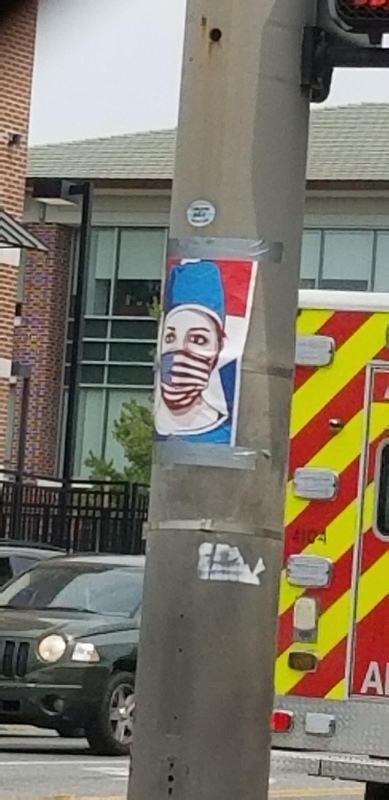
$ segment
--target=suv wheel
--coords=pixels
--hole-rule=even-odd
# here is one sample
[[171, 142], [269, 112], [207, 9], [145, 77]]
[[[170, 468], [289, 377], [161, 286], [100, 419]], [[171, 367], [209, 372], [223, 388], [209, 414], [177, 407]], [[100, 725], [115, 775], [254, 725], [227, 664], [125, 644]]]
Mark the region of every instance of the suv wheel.
[[86, 731], [87, 738], [92, 751], [95, 755], [116, 756], [129, 756], [133, 729], [133, 715], [135, 706], [134, 693], [134, 679], [130, 672], [119, 672], [112, 675], [107, 685], [98, 715], [89, 725]]
[[366, 785], [365, 800], [386, 800], [389, 796], [389, 788], [388, 784], [367, 783]]

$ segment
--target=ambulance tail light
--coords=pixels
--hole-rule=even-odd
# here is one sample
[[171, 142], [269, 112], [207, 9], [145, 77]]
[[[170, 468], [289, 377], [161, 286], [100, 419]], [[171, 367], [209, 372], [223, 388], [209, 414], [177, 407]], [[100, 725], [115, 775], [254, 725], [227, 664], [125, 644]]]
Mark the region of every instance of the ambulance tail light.
[[292, 730], [293, 726], [293, 713], [287, 711], [279, 710], [275, 710], [272, 715], [271, 727], [272, 733], [288, 733]]

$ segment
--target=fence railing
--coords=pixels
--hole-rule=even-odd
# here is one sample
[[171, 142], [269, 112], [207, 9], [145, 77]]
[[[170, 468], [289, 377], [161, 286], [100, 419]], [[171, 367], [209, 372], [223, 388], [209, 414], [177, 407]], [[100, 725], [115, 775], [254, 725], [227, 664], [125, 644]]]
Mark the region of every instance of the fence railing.
[[75, 481], [66, 486], [59, 480], [38, 476], [24, 475], [21, 481], [15, 472], [3, 470], [0, 474], [0, 539], [10, 539], [31, 544], [49, 545], [73, 552], [102, 552], [136, 554], [144, 552], [143, 528], [148, 512], [149, 486], [142, 484], [133, 484], [96, 481], [92, 484]]

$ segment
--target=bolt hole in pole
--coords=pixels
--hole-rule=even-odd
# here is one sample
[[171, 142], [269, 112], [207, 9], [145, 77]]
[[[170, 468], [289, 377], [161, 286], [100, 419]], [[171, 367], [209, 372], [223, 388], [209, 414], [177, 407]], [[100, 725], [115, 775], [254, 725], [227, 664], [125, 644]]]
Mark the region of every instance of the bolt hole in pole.
[[[174, 775], [171, 772], [168, 776], [168, 784], [169, 784], [167, 793], [169, 797], [173, 796], [174, 788], [173, 783], [174, 785], [175, 779]], [[172, 762], [170, 765], [170, 769], [172, 770], [174, 769], [174, 765]]]
[[209, 35], [211, 41], [216, 43], [220, 42], [220, 41], [222, 37], [222, 31], [218, 28], [212, 28]]

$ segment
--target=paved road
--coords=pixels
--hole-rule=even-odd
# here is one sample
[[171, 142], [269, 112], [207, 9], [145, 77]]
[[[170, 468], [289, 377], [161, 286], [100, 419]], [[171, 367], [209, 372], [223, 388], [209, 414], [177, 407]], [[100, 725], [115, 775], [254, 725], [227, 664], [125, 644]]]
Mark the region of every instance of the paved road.
[[[109, 800], [125, 800], [128, 772], [128, 763], [126, 759], [99, 758], [91, 756], [84, 741], [62, 740], [55, 736], [32, 735], [21, 737], [0, 734], [0, 800], [39, 800], [61, 796], [62, 800], [67, 796], [78, 798], [109, 798]], [[355, 784], [349, 785], [329, 781], [282, 774], [273, 768], [270, 790], [270, 799], [297, 800], [352, 800], [363, 797], [363, 788]]]

